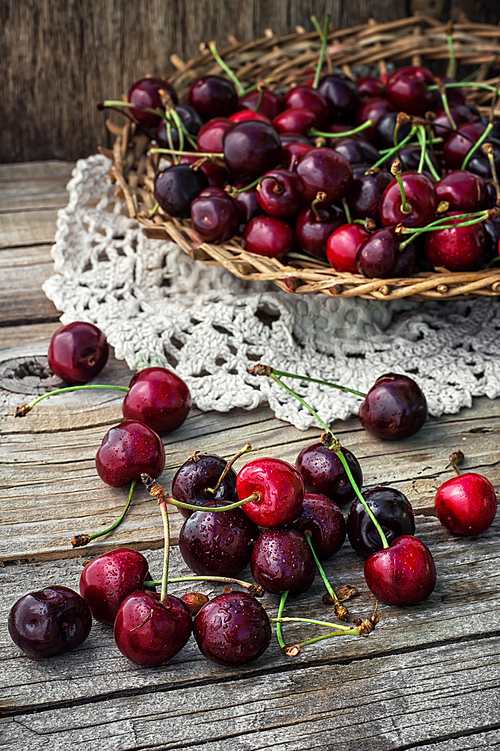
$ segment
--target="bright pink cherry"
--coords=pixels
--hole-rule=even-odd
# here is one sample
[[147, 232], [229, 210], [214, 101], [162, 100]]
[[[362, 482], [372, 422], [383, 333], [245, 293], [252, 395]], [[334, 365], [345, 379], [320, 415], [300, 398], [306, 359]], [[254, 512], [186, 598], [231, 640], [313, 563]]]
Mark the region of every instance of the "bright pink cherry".
[[332, 267], [338, 271], [357, 274], [358, 270], [356, 260], [357, 254], [361, 246], [368, 238], [370, 234], [362, 225], [356, 224], [344, 224], [334, 231], [330, 236], [327, 243], [327, 258]]
[[138, 420], [145, 423], [157, 433], [169, 433], [182, 425], [188, 415], [191, 405], [191, 396], [188, 387], [184, 381], [173, 372], [163, 367], [153, 366], [137, 372], [132, 378], [129, 385], [130, 389], [125, 398], [122, 405], [122, 411], [126, 420]]
[[259, 526], [274, 528], [280, 527], [291, 522], [299, 516], [302, 510], [302, 503], [304, 495], [304, 483], [300, 474], [296, 468], [281, 459], [269, 458], [254, 459], [244, 466], [238, 474], [236, 484], [239, 500], [249, 497], [253, 493], [258, 493], [261, 498], [257, 501], [245, 504], [242, 508], [246, 515]]
[[108, 431], [104, 437], [101, 445], [96, 455], [96, 466], [98, 474], [105, 483], [114, 487], [121, 487], [140, 477], [143, 472], [156, 478], [162, 473], [165, 463], [165, 454], [163, 445], [159, 436], [144, 423], [134, 420], [126, 420]]
[[376, 598], [390, 605], [414, 605], [426, 599], [433, 592], [436, 582], [436, 571], [433, 558], [429, 550], [421, 540], [411, 535], [402, 535], [396, 539], [390, 547], [373, 553], [365, 562], [364, 573], [366, 583]]
[[485, 477], [476, 473], [465, 473], [447, 480], [438, 490], [435, 499], [435, 508], [439, 520], [447, 529], [456, 534], [470, 536], [481, 534], [489, 528], [495, 517], [497, 509], [497, 500], [493, 486]]

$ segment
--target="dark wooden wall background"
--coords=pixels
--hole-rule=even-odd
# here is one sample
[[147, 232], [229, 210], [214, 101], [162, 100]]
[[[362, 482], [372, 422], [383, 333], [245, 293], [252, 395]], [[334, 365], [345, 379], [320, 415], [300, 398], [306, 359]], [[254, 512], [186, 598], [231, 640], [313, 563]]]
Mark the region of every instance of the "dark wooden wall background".
[[161, 74], [171, 70], [170, 56], [174, 51], [186, 60], [197, 55], [199, 43], [214, 39], [222, 46], [230, 33], [243, 42], [259, 37], [268, 27], [278, 34], [290, 33], [298, 24], [311, 31], [311, 13], [321, 19], [330, 12], [333, 27], [339, 28], [365, 22], [371, 17], [379, 21], [395, 20], [418, 11], [442, 20], [456, 19], [462, 10], [471, 21], [494, 23], [500, 22], [500, 0], [0, 0], [0, 51], [2, 62], [0, 109], [1, 115], [0, 161], [7, 162], [41, 159], [74, 159], [95, 152], [97, 145], [106, 143], [103, 114], [95, 111], [94, 103], [100, 99], [121, 96], [135, 79], [148, 73]]

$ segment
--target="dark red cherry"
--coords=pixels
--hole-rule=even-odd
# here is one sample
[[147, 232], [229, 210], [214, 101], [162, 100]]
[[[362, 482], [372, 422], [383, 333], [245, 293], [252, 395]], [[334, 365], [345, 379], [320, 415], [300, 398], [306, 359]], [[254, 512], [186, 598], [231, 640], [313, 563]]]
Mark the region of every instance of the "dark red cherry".
[[126, 420], [107, 432], [96, 455], [96, 466], [98, 474], [105, 483], [114, 487], [121, 487], [140, 477], [141, 473], [146, 473], [157, 479], [165, 467], [165, 453], [161, 439], [153, 430], [143, 423], [136, 420]]
[[30, 656], [36, 659], [41, 659], [63, 654], [81, 645], [89, 635], [92, 623], [92, 618], [90, 610], [84, 599], [76, 592], [64, 586], [54, 585], [25, 595], [18, 600], [10, 611], [8, 621], [8, 631], [14, 643]]
[[[220, 477], [226, 466], [226, 461], [219, 456], [212, 454], [199, 454], [195, 453], [177, 470], [172, 483], [172, 496], [182, 502], [202, 507], [208, 503], [221, 500], [228, 504], [238, 501], [236, 489], [236, 474], [233, 469], [229, 469], [215, 495], [211, 490], [215, 488]], [[186, 519], [194, 512], [179, 508], [180, 512]]]
[[436, 93], [428, 90], [428, 86], [434, 84], [434, 76], [429, 70], [420, 66], [406, 66], [396, 70], [390, 75], [385, 88], [385, 96], [395, 109], [411, 115], [424, 115], [428, 110], [432, 110], [437, 100]]
[[346, 527], [344, 518], [338, 506], [329, 498], [324, 495], [312, 493], [305, 493], [303, 503], [303, 510], [299, 518], [293, 522], [292, 527], [304, 534], [309, 534], [315, 552], [319, 559], [326, 559], [332, 556], [341, 548], [346, 536]]
[[123, 548], [105, 553], [95, 558], [85, 566], [81, 574], [79, 587], [80, 593], [89, 607], [95, 620], [109, 625], [113, 624], [121, 602], [131, 593], [139, 589], [143, 589], [144, 581], [150, 579], [148, 562], [141, 553], [131, 549]]
[[407, 212], [403, 211], [401, 191], [395, 177], [385, 190], [381, 200], [380, 209], [381, 223], [387, 227], [402, 223], [405, 227], [412, 228], [424, 227], [434, 220], [437, 203], [437, 198], [434, 185], [431, 179], [417, 172], [404, 172], [401, 177], [404, 187], [407, 203], [412, 209]]
[[189, 103], [198, 113], [203, 121], [207, 121], [215, 117], [227, 117], [237, 110], [238, 106], [238, 96], [235, 88], [231, 81], [216, 75], [207, 75], [195, 80], [192, 84], [189, 91]]
[[[394, 144], [394, 137], [397, 119], [399, 113], [390, 111], [384, 114], [378, 119], [374, 127], [372, 139], [374, 144], [381, 149], [391, 148]], [[398, 128], [397, 139], [398, 143], [409, 134], [412, 126], [408, 123], [402, 125]]]
[[366, 240], [370, 237], [370, 233], [361, 225], [352, 223], [342, 225], [332, 233], [328, 239], [327, 246], [327, 258], [332, 267], [338, 271], [353, 273], [358, 273], [356, 257], [360, 248]]
[[474, 147], [476, 142], [485, 130], [485, 125], [481, 122], [473, 122], [460, 125], [455, 132], [450, 134], [444, 145], [444, 157], [447, 167], [452, 170], [460, 169], [464, 159], [468, 152]]
[[394, 227], [386, 227], [371, 234], [359, 248], [356, 260], [359, 272], [370, 278], [390, 278], [395, 270], [400, 252], [400, 239], [396, 237]]
[[322, 77], [319, 82], [318, 91], [326, 100], [328, 105], [330, 118], [332, 120], [341, 120], [348, 119], [354, 115], [359, 103], [358, 91], [356, 84], [348, 78], [329, 74]]
[[305, 207], [300, 213], [297, 218], [295, 229], [298, 245], [305, 252], [317, 258], [326, 259], [327, 240], [333, 232], [346, 221], [344, 212], [336, 206], [332, 206], [317, 208], [314, 210], [310, 207]]
[[303, 154], [313, 149], [310, 143], [296, 142], [291, 142], [283, 145], [283, 151], [282, 160], [284, 168], [291, 171], [295, 169], [297, 159]]
[[[470, 159], [468, 163], [468, 170], [484, 178], [485, 180], [492, 179], [492, 175], [490, 163], [488, 158], [479, 147], [478, 149]], [[493, 157], [497, 172], [500, 171], [500, 139], [496, 138], [488, 138], [488, 143], [493, 147]]]
[[436, 571], [434, 561], [430, 552], [424, 543], [414, 536], [402, 535], [388, 548], [374, 553], [365, 561], [364, 574], [366, 583], [376, 598], [390, 605], [414, 605], [426, 599], [433, 592], [436, 582]]
[[497, 501], [493, 485], [483, 476], [476, 473], [464, 473], [447, 481], [438, 489], [435, 499], [435, 509], [439, 520], [447, 529], [456, 534], [470, 536], [481, 534], [490, 527], [495, 517], [497, 509]]
[[73, 322], [59, 329], [53, 334], [48, 351], [48, 363], [53, 373], [70, 385], [81, 385], [85, 384], [97, 375], [104, 367], [108, 359], [109, 349], [106, 338], [100, 329], [92, 324], [85, 322]]
[[[188, 132], [196, 137], [203, 123], [197, 112], [193, 108], [188, 105], [179, 105], [174, 109], [179, 116]], [[170, 137], [172, 141], [172, 146], [170, 146], [169, 133], [165, 119], [161, 121], [156, 132], [156, 139], [161, 147], [167, 148], [180, 149], [180, 142], [178, 129], [170, 122]], [[190, 149], [189, 144], [185, 139], [184, 146], [185, 149]]]
[[254, 580], [263, 587], [265, 591], [275, 594], [279, 594], [287, 590], [294, 595], [302, 594], [309, 589], [315, 578], [316, 567], [314, 559], [309, 546], [303, 534], [294, 528], [285, 529], [268, 529], [263, 531], [254, 545], [251, 557], [251, 569]]
[[[153, 77], [146, 77], [135, 82], [129, 90], [127, 98], [129, 102], [144, 108], [164, 110], [161, 97], [160, 91], [163, 91], [171, 97], [174, 104], [177, 104], [178, 98], [175, 89], [166, 81], [162, 79]], [[147, 128], [156, 128], [159, 124], [162, 117], [137, 109], [131, 109], [130, 113], [138, 123]]]
[[304, 187], [303, 192], [305, 200], [310, 203], [315, 200], [319, 191], [325, 193], [325, 198], [321, 200], [321, 205], [331, 205], [337, 202], [347, 194], [352, 182], [352, 169], [347, 159], [332, 149], [323, 147], [313, 149], [299, 157], [295, 166], [295, 170], [302, 179]]
[[203, 170], [187, 164], [174, 164], [156, 176], [154, 187], [154, 197], [164, 211], [171, 216], [179, 218], [185, 218], [190, 216], [190, 209], [191, 203], [202, 190], [208, 187], [208, 180]]
[[[356, 494], [337, 455], [322, 443], [318, 442], [310, 445], [301, 451], [296, 460], [296, 466], [304, 481], [305, 490], [309, 493], [325, 495], [339, 506], [344, 506], [352, 501]], [[342, 451], [359, 489], [362, 487], [363, 480], [361, 467], [355, 456], [347, 449], [343, 448]]]
[[443, 177], [435, 186], [438, 201], [448, 201], [450, 211], [456, 210], [462, 213], [479, 211], [486, 208], [488, 199], [486, 184], [482, 178], [466, 170], [454, 170]]
[[230, 239], [237, 233], [240, 222], [240, 213], [238, 207], [234, 202], [229, 194], [221, 188], [213, 187], [201, 191], [191, 205], [191, 220], [194, 228], [204, 242], [218, 244], [225, 242]]
[[247, 93], [240, 97], [240, 104], [247, 108], [261, 113], [271, 120], [284, 108], [284, 104], [282, 98], [278, 96], [275, 92], [265, 89], [262, 94], [260, 90], [256, 89]]
[[301, 178], [296, 174], [284, 169], [275, 169], [265, 174], [261, 179], [257, 188], [257, 198], [259, 203], [262, 208], [268, 215], [282, 219], [287, 219], [295, 216], [302, 206], [304, 201], [301, 190]]
[[378, 378], [360, 406], [359, 415], [360, 422], [364, 428], [374, 435], [385, 440], [398, 440], [410, 437], [420, 430], [427, 418], [428, 411], [425, 396], [415, 381], [407, 376], [396, 374], [387, 374]]
[[144, 423], [157, 433], [168, 433], [180, 427], [184, 422], [189, 412], [191, 405], [191, 397], [189, 389], [185, 382], [173, 372], [163, 367], [153, 366], [137, 372], [132, 378], [129, 384], [130, 390], [123, 401], [122, 408], [123, 415], [126, 420], [138, 420]]
[[277, 115], [272, 121], [272, 125], [278, 133], [285, 132], [295, 132], [306, 136], [312, 128], [317, 128], [317, 118], [314, 112], [305, 108], [289, 108]]
[[[435, 112], [436, 118], [432, 121], [432, 125], [435, 135], [446, 140], [452, 133], [454, 129], [444, 108], [440, 107]], [[474, 117], [474, 113], [464, 104], [452, 106], [449, 108], [454, 122], [457, 127], [472, 121]]]
[[355, 179], [352, 184], [347, 195], [347, 200], [353, 219], [363, 219], [370, 218], [378, 224], [380, 219], [380, 213], [379, 209], [382, 196], [387, 186], [391, 181], [392, 177], [388, 171], [378, 170], [373, 173], [369, 172]]
[[[209, 188], [213, 187], [222, 188], [231, 180], [229, 174], [223, 165], [217, 162], [206, 161], [199, 167], [204, 173], [207, 179]], [[191, 165], [199, 163], [199, 157], [185, 155], [180, 158], [180, 164], [189, 164]]]
[[259, 112], [257, 112], [251, 109], [243, 109], [245, 110], [240, 110], [232, 114], [229, 118], [233, 123], [241, 122], [247, 120], [258, 120], [266, 123], [271, 125], [271, 119]]
[[[467, 89], [459, 87], [446, 88], [446, 94], [448, 102], [451, 106], [462, 105], [466, 103], [466, 97], [465, 93]], [[445, 84], [452, 83], [456, 84], [458, 80], [447, 76], [439, 76], [440, 80]], [[437, 94], [437, 106], [433, 108], [435, 111], [442, 106], [442, 98], [438, 91]]]
[[[427, 233], [424, 246], [426, 259], [433, 268], [443, 267], [451, 271], [467, 271], [477, 269], [481, 266], [488, 248], [488, 242], [486, 233], [481, 223], [472, 225], [438, 230]], [[453, 216], [458, 212], [451, 212], [450, 217], [450, 224], [455, 225], [461, 222]]]
[[[414, 515], [411, 504], [403, 493], [395, 489], [387, 487], [376, 487], [362, 492], [363, 497], [382, 528], [389, 544], [404, 534], [413, 535], [415, 531]], [[382, 549], [383, 545], [380, 535], [360, 500], [356, 498], [349, 511], [347, 522], [347, 532], [351, 546], [361, 556], [366, 559], [373, 553]]]
[[379, 160], [379, 154], [376, 148], [371, 144], [360, 138], [347, 137], [343, 138], [335, 139], [332, 144], [334, 150], [341, 154], [352, 164], [372, 164]]
[[114, 634], [116, 643], [120, 652], [133, 662], [142, 666], [157, 666], [169, 660], [182, 649], [188, 641], [192, 628], [191, 614], [186, 604], [178, 598], [168, 594], [165, 604], [160, 602], [160, 597], [157, 593], [145, 590], [138, 590], [125, 598], [119, 608], [114, 625]]
[[326, 125], [329, 115], [329, 106], [324, 96], [318, 91], [307, 85], [300, 85], [288, 90], [284, 98], [286, 107], [294, 109], [300, 108], [304, 108], [313, 112], [316, 117], [316, 127], [321, 128]]
[[277, 166], [281, 158], [282, 152], [282, 147], [277, 134], [272, 126], [257, 120], [249, 120], [234, 124], [225, 134], [223, 151], [225, 164], [230, 173], [237, 179], [251, 181]]
[[387, 99], [383, 98], [375, 98], [366, 101], [359, 106], [356, 112], [355, 122], [356, 126], [362, 125], [364, 123], [368, 120], [372, 120], [373, 125], [363, 131], [363, 135], [366, 140], [372, 142], [376, 124], [387, 112], [394, 112], [394, 109]]
[[[399, 149], [399, 157], [404, 171], [417, 171], [420, 164], [421, 156], [421, 147], [414, 144], [406, 144]], [[438, 174], [440, 170], [440, 165], [438, 160], [435, 155], [428, 151], [429, 158]], [[429, 179], [433, 180], [431, 173], [426, 171], [428, 168], [426, 163], [424, 173]]]
[[[229, 511], [207, 512], [202, 510], [194, 512], [186, 519], [179, 534], [179, 549], [185, 562], [193, 572], [200, 575], [236, 576], [249, 564], [253, 543], [259, 535], [259, 529], [243, 512], [240, 507]], [[211, 501], [210, 506], [224, 506], [224, 503]]]
[[197, 145], [199, 152], [208, 153], [223, 153], [223, 142], [224, 134], [233, 126], [233, 122], [227, 118], [223, 117], [215, 117], [202, 126], [198, 134]]
[[383, 93], [383, 86], [381, 80], [373, 76], [367, 75], [356, 79], [356, 84], [359, 96], [363, 100], [381, 97]]
[[297, 469], [283, 460], [272, 458], [260, 458], [252, 461], [245, 465], [237, 475], [236, 486], [239, 500], [243, 500], [255, 492], [259, 494], [259, 500], [246, 504], [242, 507], [246, 515], [259, 526], [276, 528], [293, 521], [301, 512], [304, 493], [304, 484], [301, 476]]
[[299, 133], [285, 131], [278, 133], [278, 135], [281, 143], [284, 148], [289, 145], [294, 144], [301, 144], [309, 146], [310, 148], [314, 148], [312, 147], [310, 139], [306, 136]]
[[[263, 214], [263, 211], [258, 201], [256, 188], [254, 186], [253, 188], [232, 194], [232, 198], [239, 210], [240, 224], [246, 225], [255, 217]], [[238, 190], [241, 188], [245, 187], [245, 183], [237, 182], [234, 187]]]
[[284, 221], [274, 217], [264, 216], [256, 216], [247, 224], [242, 237], [242, 243], [244, 248], [249, 252], [274, 258], [281, 259], [290, 251], [295, 247], [295, 234], [292, 227]]
[[204, 605], [195, 617], [193, 624], [193, 631], [198, 647], [206, 658], [216, 663], [229, 666], [238, 666], [247, 664], [256, 660], [265, 652], [271, 640], [271, 626], [266, 611], [254, 597], [246, 593], [234, 591], [217, 596]]

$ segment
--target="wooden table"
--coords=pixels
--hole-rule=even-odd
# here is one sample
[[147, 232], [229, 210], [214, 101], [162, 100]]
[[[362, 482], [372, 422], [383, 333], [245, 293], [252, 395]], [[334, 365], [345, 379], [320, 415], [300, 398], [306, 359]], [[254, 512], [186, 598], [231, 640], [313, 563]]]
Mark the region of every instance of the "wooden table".
[[[433, 550], [439, 579], [433, 595], [418, 607], [380, 607], [380, 624], [369, 638], [330, 639], [305, 649], [298, 658], [282, 657], [275, 638], [266, 654], [252, 665], [235, 670], [214, 665], [202, 657], [193, 640], [166, 666], [144, 670], [127, 661], [116, 649], [111, 629], [96, 623], [82, 648], [58, 658], [38, 662], [28, 659], [11, 643], [6, 626], [9, 609], [24, 593], [56, 582], [77, 589], [83, 560], [114, 547], [131, 546], [146, 552], [154, 577], [161, 574], [162, 524], [157, 507], [142, 488], [138, 489], [127, 519], [117, 531], [81, 551], [70, 548], [74, 533], [98, 531], [115, 519], [125, 500], [127, 490], [107, 488], [95, 473], [94, 456], [104, 433], [121, 419], [120, 395], [113, 392], [84, 392], [46, 400], [23, 420], [13, 418], [13, 408], [53, 382], [40, 376], [51, 334], [58, 328], [58, 312], [42, 293], [41, 284], [52, 272], [50, 253], [58, 208], [66, 203], [65, 185], [71, 173], [71, 163], [47, 162], [0, 167], [2, 357], [0, 361], [2, 453], [0, 634], [2, 697], [0, 748], [118, 751], [132, 749], [252, 750], [265, 748], [370, 751], [420, 749], [441, 751], [500, 747], [500, 569], [498, 561], [500, 513], [491, 528], [479, 538], [455, 538], [440, 526], [433, 512], [434, 491], [449, 476], [448, 455], [459, 447], [467, 453], [466, 469], [484, 472], [498, 489], [500, 485], [500, 401], [476, 400], [472, 409], [429, 422], [417, 436], [401, 444], [384, 444], [368, 436], [354, 419], [333, 426], [340, 439], [361, 460], [367, 486], [383, 483], [403, 490], [414, 505], [418, 535]], [[194, 409], [181, 429], [165, 438], [167, 461], [161, 480], [168, 486], [176, 469], [196, 449], [228, 457], [249, 440], [255, 446], [253, 456], [274, 455], [293, 462], [299, 451], [317, 437], [319, 431], [300, 432], [274, 418], [268, 408], [250, 412], [202, 413]], [[351, 613], [364, 619], [373, 611], [374, 599], [364, 583], [362, 562], [347, 544], [325, 567], [334, 586], [350, 582], [361, 594], [351, 602]], [[332, 609], [322, 604], [323, 586], [318, 576], [310, 592], [287, 603], [287, 614], [332, 619]], [[131, 375], [124, 364], [112, 358], [99, 381], [126, 385]], [[288, 644], [311, 637], [311, 626], [285, 628]], [[174, 546], [172, 569], [178, 574], [189, 573]], [[268, 595], [262, 600], [272, 616], [276, 614], [278, 598]], [[175, 509], [170, 516], [175, 539], [183, 521]], [[198, 586], [204, 592], [218, 592], [218, 587]]]

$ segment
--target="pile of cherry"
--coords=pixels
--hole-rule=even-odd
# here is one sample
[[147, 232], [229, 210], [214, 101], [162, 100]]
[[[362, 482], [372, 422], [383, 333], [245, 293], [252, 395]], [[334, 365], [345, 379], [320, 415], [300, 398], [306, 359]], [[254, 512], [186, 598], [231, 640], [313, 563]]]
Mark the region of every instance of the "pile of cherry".
[[[363, 427], [382, 440], [400, 440], [416, 434], [427, 418], [427, 400], [417, 384], [405, 375], [388, 374], [377, 379], [368, 394], [260, 365], [251, 369], [256, 376], [269, 377], [301, 401], [324, 429], [321, 439], [301, 451], [294, 466], [271, 456], [250, 461], [236, 474], [232, 467], [234, 460], [251, 448], [248, 444], [228, 463], [215, 454], [194, 454], [180, 468], [173, 479], [171, 496], [156, 480], [165, 468], [165, 451], [159, 433], [170, 433], [185, 421], [192, 403], [187, 385], [174, 373], [162, 367], [149, 367], [133, 375], [128, 388], [88, 384], [106, 364], [109, 346], [101, 331], [90, 323], [75, 322], [55, 332], [47, 354], [51, 370], [71, 386], [50, 392], [19, 408], [15, 416], [24, 417], [42, 399], [62, 392], [96, 388], [115, 388], [127, 393], [121, 406], [125, 420], [106, 433], [96, 456], [96, 470], [103, 481], [114, 488], [131, 484], [128, 501], [120, 518], [105, 531], [77, 536], [73, 541], [75, 548], [115, 529], [125, 514], [139, 478], [160, 506], [165, 532], [164, 568], [161, 581], [152, 581], [145, 556], [131, 549], [117, 549], [96, 557], [82, 569], [79, 594], [64, 586], [50, 586], [22, 597], [10, 611], [8, 627], [13, 641], [31, 657], [40, 658], [61, 654], [80, 645], [90, 633], [92, 619], [114, 626], [116, 645], [127, 658], [140, 665], [160, 665], [178, 652], [193, 634], [203, 655], [222, 665], [244, 665], [260, 657], [270, 644], [272, 621], [283, 653], [296, 656], [303, 646], [334, 636], [370, 634], [378, 621], [377, 612], [364, 621], [350, 617], [341, 592], [334, 591], [320, 563], [338, 552], [347, 535], [354, 550], [364, 559], [365, 582], [377, 599], [390, 605], [413, 605], [429, 597], [436, 583], [436, 570], [430, 550], [416, 536], [412, 505], [399, 490], [380, 486], [362, 492], [362, 470], [355, 456], [340, 444], [317, 413], [281, 379], [311, 381], [346, 390], [363, 398], [358, 415]], [[498, 506], [492, 483], [476, 473], [460, 474], [456, 465], [464, 458], [458, 453], [450, 458], [458, 476], [443, 483], [436, 496], [435, 505], [438, 518], [453, 534], [478, 535], [490, 527]], [[328, 591], [323, 601], [333, 604], [340, 623], [282, 616], [287, 594], [298, 595], [310, 589], [318, 570]], [[183, 559], [196, 576], [168, 579], [169, 533], [167, 504], [174, 504], [186, 518], [178, 538]], [[209, 580], [244, 588], [243, 592], [229, 588], [211, 600], [198, 592], [188, 592], [180, 598], [168, 594], [168, 582], [187, 582]], [[281, 624], [295, 620], [334, 629], [296, 645], [285, 644]], [[255, 597], [266, 592], [281, 596], [278, 617], [271, 619]], [[235, 579], [249, 563], [256, 585]], [[341, 509], [350, 506], [346, 522]]]
[[[497, 96], [495, 86], [437, 77], [420, 65], [399, 68], [384, 80], [369, 75], [355, 80], [322, 71], [322, 56], [309, 81], [276, 94], [263, 81], [246, 89], [218, 54], [213, 42], [209, 48], [228, 76], [206, 75], [192, 82], [186, 103], [178, 103], [177, 91], [164, 79], [149, 77], [134, 82], [125, 102], [110, 100], [99, 103], [98, 108], [111, 107], [127, 114], [152, 141], [151, 153], [165, 153], [173, 164], [157, 173], [154, 188], [155, 203], [171, 217], [190, 218], [199, 240], [220, 245], [240, 233], [243, 247], [251, 253], [282, 259], [287, 253], [306, 254], [341, 272], [358, 273], [373, 278], [406, 277], [415, 271], [446, 270], [461, 272], [480, 269], [499, 255], [500, 221], [500, 194], [497, 171], [500, 165], [500, 123], [492, 118]], [[493, 100], [490, 120], [466, 100], [467, 85], [488, 90]]]

